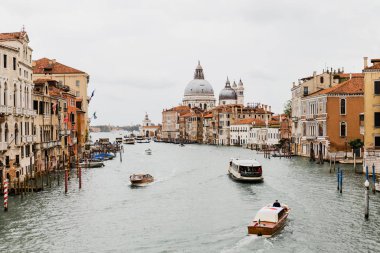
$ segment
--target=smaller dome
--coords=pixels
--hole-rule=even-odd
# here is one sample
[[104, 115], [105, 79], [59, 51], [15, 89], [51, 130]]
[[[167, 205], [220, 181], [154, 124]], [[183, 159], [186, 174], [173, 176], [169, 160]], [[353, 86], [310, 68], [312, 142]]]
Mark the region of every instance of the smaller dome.
[[219, 95], [219, 100], [237, 100], [237, 95], [234, 89], [232, 87], [231, 89], [230, 83], [228, 79], [228, 77], [226, 83], [226, 84], [224, 89], [222, 89]]

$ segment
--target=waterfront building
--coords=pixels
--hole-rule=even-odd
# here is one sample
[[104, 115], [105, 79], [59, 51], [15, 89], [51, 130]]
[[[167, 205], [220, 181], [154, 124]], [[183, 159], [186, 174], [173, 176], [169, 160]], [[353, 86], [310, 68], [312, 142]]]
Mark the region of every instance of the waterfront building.
[[203, 120], [202, 143], [207, 144], [214, 144], [213, 141], [216, 135], [215, 130], [215, 121], [213, 120], [213, 116], [212, 112], [205, 112], [202, 117]]
[[[351, 140], [362, 139], [360, 132], [360, 122], [359, 118], [363, 110], [364, 101], [363, 100], [364, 82], [363, 75], [359, 74], [349, 76], [347, 81], [346, 75], [340, 75], [341, 83], [305, 96], [301, 100], [301, 114], [298, 123], [302, 129], [299, 140], [300, 146], [299, 154], [303, 156], [309, 156], [313, 158], [317, 157], [324, 160], [330, 153], [338, 153], [339, 157], [353, 156], [349, 144]], [[360, 152], [356, 155], [360, 156]]]
[[55, 80], [64, 85], [66, 85], [75, 93], [76, 99], [76, 107], [78, 108], [77, 121], [77, 135], [78, 147], [80, 154], [84, 149], [84, 145], [88, 139], [89, 127], [88, 110], [88, 106], [90, 98], [87, 94], [89, 79], [89, 75], [83, 71], [67, 66], [59, 62], [54, 59], [43, 58], [33, 62], [33, 80], [42, 79], [51, 79]]
[[339, 76], [336, 74], [342, 74], [343, 70], [338, 69], [338, 71], [329, 69], [319, 74], [315, 71], [314, 71], [312, 76], [308, 76], [300, 79], [299, 78], [297, 86], [294, 81], [291, 89], [292, 95], [291, 101], [292, 111], [292, 116], [291, 114], [292, 122], [291, 130], [292, 136], [292, 143], [294, 143], [293, 149], [293, 153], [298, 154], [300, 147], [300, 141], [302, 130], [302, 126], [298, 123], [302, 113], [301, 108], [301, 102], [302, 98], [322, 89], [332, 87], [339, 82]]
[[4, 177], [9, 179], [11, 191], [16, 187], [16, 182], [23, 182], [26, 175], [32, 176], [34, 162], [33, 155], [33, 143], [35, 136], [35, 127], [33, 123], [34, 116], [34, 112], [32, 108], [32, 91], [33, 87], [32, 76], [32, 50], [29, 46], [29, 36], [24, 30], [20, 32], [8, 33], [0, 33], [0, 152], [0, 183], [2, 187]]
[[198, 64], [195, 70], [194, 76], [193, 80], [189, 82], [185, 89], [183, 100], [183, 105], [187, 106], [191, 108], [195, 108], [196, 107], [205, 110], [215, 107], [215, 102], [214, 91], [211, 85], [204, 77], [203, 69], [198, 60]]
[[180, 135], [180, 131], [179, 120], [180, 116], [181, 116], [190, 112], [190, 108], [186, 105], [182, 105], [184, 106], [180, 106], [174, 107], [170, 109], [163, 110], [162, 115], [162, 132], [161, 130], [162, 137], [161, 135], [162, 140], [171, 142], [175, 141], [179, 141]]
[[63, 117], [62, 119], [62, 111], [58, 108], [66, 102], [62, 95], [62, 88], [58, 86], [58, 82], [50, 79], [38, 79], [34, 81], [33, 98], [33, 108], [36, 114], [35, 121], [35, 125], [36, 139], [34, 148], [35, 156], [36, 172], [49, 172], [57, 169], [63, 156], [62, 151], [61, 135]]
[[369, 168], [373, 165], [375, 165], [376, 173], [380, 173], [380, 59], [371, 59], [372, 66], [368, 66], [368, 58], [364, 56], [364, 67], [363, 71], [364, 77], [364, 114], [362, 120], [364, 123], [364, 156], [363, 171], [365, 171], [366, 164]]
[[195, 108], [188, 113], [181, 116], [180, 117], [180, 123], [181, 135], [180, 140], [181, 142], [192, 143], [202, 143], [203, 141], [203, 124], [202, 113], [198, 108], [198, 110]]
[[157, 137], [158, 135], [159, 130], [161, 127], [162, 126], [153, 124], [149, 118], [148, 114], [146, 112], [144, 119], [140, 128], [140, 134], [141, 136], [150, 137]]

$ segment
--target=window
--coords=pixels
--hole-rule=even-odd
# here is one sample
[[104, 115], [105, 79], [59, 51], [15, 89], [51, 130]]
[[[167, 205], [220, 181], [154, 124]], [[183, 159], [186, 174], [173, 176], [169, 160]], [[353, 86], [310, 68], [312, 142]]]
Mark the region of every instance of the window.
[[79, 97], [80, 96], [80, 92], [78, 91], [76, 91], [76, 96]]
[[346, 137], [346, 123], [345, 122], [341, 122], [340, 125], [340, 136], [342, 137]]
[[13, 70], [14, 70], [18, 69], [16, 67], [16, 59], [17, 58], [13, 57]]
[[340, 99], [340, 113], [341, 115], [345, 115], [346, 113], [346, 99]]
[[308, 95], [308, 87], [306, 86], [305, 85], [303, 95], [306, 96], [304, 95]]
[[380, 127], [380, 112], [375, 112], [374, 115], [374, 126], [376, 127]]
[[380, 81], [375, 81], [374, 84], [374, 94], [376, 95], [380, 95]]
[[322, 75], [320, 78], [320, 83], [323, 84], [324, 82], [324, 77]]
[[7, 55], [4, 54], [3, 57], [3, 64], [4, 68], [7, 68]]
[[79, 87], [80, 85], [80, 80], [76, 80], [76, 86]]
[[376, 148], [380, 148], [380, 136], [375, 136], [375, 146]]

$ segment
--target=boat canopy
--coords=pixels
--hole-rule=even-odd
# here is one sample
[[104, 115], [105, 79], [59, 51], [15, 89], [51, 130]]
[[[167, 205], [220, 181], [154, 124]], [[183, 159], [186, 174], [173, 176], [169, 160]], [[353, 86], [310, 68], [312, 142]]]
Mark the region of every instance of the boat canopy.
[[256, 166], [260, 166], [260, 163], [257, 161], [253, 159], [247, 159], [241, 160], [237, 159], [233, 159], [232, 162], [236, 165], [241, 166], [252, 167]]
[[261, 208], [256, 215], [254, 219], [254, 221], [259, 221], [274, 222], [274, 223], [278, 222], [279, 214], [283, 209], [282, 207], [275, 207], [267, 206], [262, 208]]

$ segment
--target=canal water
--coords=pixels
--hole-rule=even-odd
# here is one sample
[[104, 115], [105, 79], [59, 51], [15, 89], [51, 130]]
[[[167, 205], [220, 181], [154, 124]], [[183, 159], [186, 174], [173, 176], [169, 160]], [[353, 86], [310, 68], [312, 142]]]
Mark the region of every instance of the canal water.
[[[83, 188], [78, 191], [78, 180], [74, 176], [70, 181], [68, 194], [64, 194], [63, 184], [47, 189], [43, 192], [30, 194], [22, 199], [18, 196], [10, 198], [8, 212], [0, 212], [0, 252], [380, 252], [380, 194], [370, 196], [370, 220], [364, 221], [364, 176], [353, 172], [352, 166], [344, 166], [343, 194], [337, 193], [336, 174], [330, 173], [328, 164], [316, 165], [303, 158], [283, 159], [275, 158], [265, 159], [254, 151], [235, 147], [222, 147], [202, 145], [187, 145], [183, 147], [173, 144], [151, 143], [147, 144], [125, 145], [121, 163], [119, 157], [107, 162], [105, 167], [83, 171]], [[287, 224], [280, 233], [270, 239], [247, 236], [247, 225], [260, 208], [276, 199], [292, 208]], [[230, 157], [255, 158], [262, 163], [265, 180], [263, 184], [243, 184], [232, 181], [226, 173]], [[141, 172], [151, 173], [157, 181], [146, 187], [130, 188], [129, 174]], [[117, 135], [99, 133], [93, 135], [93, 139], [108, 135], [112, 141]], [[151, 156], [145, 155], [144, 150], [149, 147], [153, 152]]]

